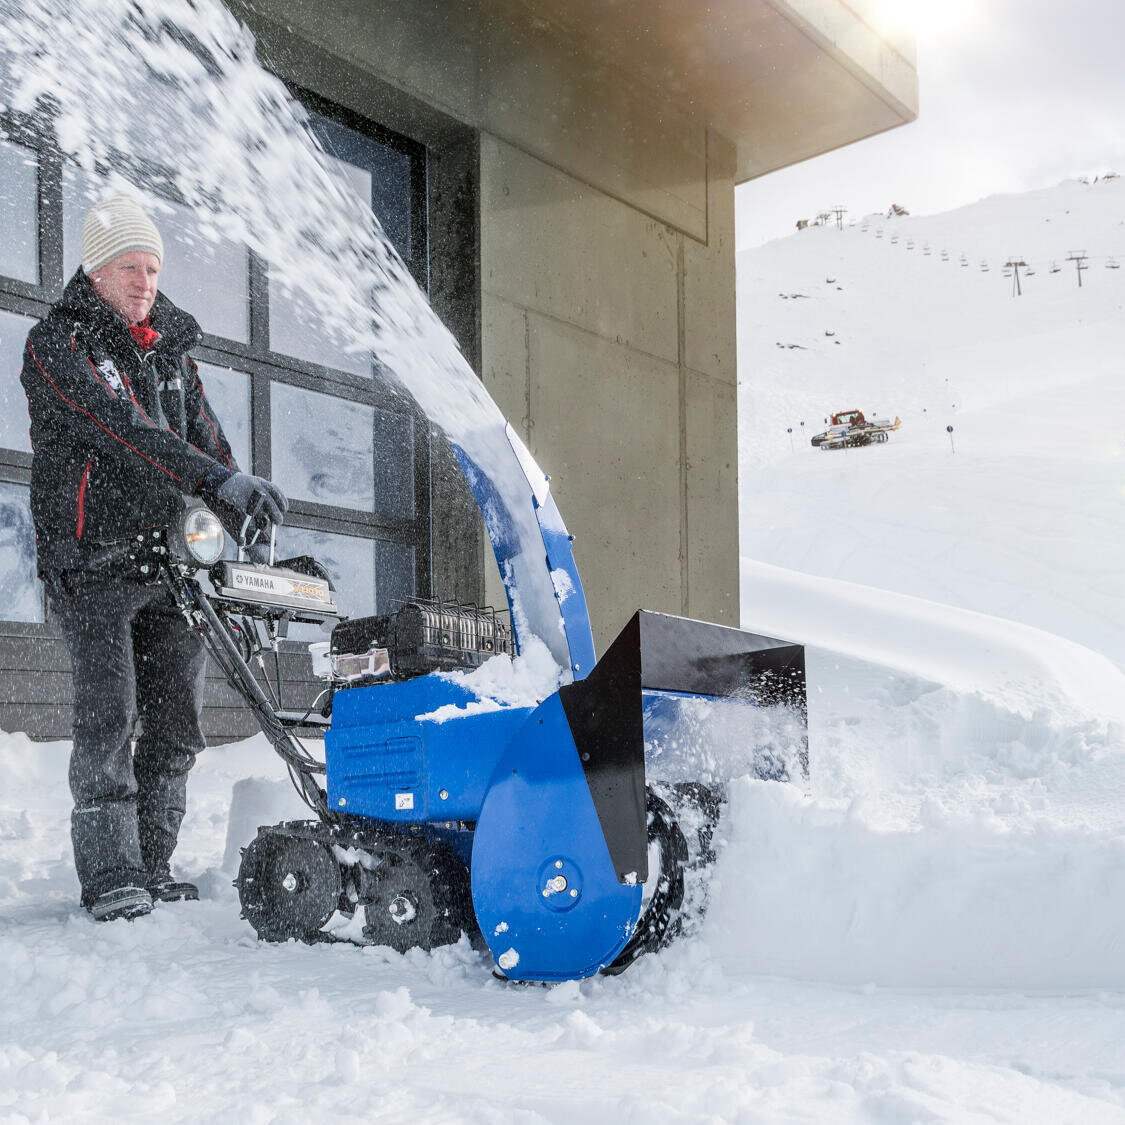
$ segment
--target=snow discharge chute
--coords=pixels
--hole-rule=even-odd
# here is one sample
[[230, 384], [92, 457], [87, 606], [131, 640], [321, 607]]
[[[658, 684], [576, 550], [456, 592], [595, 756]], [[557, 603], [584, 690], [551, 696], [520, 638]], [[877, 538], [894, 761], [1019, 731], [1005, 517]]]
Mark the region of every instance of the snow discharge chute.
[[[508, 596], [511, 629], [489, 610], [410, 599], [394, 614], [337, 622], [325, 659], [325, 762], [308, 752], [293, 733], [318, 717], [284, 711], [277, 686], [255, 681], [248, 662], [264, 658], [290, 621], [336, 623], [338, 614], [327, 578], [313, 559], [209, 563], [181, 549], [177, 526], [149, 545], [124, 544], [117, 565], [162, 580], [284, 760], [317, 819], [264, 827], [246, 849], [237, 883], [245, 915], [266, 940], [343, 938], [401, 949], [434, 947], [468, 932], [489, 947], [499, 973], [513, 980], [561, 980], [621, 969], [678, 934], [702, 900], [700, 873], [712, 856], [711, 837], [730, 770], [784, 781], [806, 766], [804, 663], [801, 647], [721, 626], [639, 611], [599, 661], [568, 533], [543, 473], [485, 391], [379, 227], [367, 204], [334, 178], [297, 102], [257, 64], [252, 38], [216, 0], [69, 0], [65, 3], [0, 1], [0, 82], [14, 108], [51, 128], [62, 155], [110, 182], [134, 150], [163, 176], [162, 190], [202, 218], [213, 234], [245, 243], [270, 264], [270, 281], [301, 295], [329, 335], [377, 358], [450, 440], [482, 514]], [[541, 644], [559, 667], [550, 684], [534, 697], [499, 702], [472, 678], [489, 660], [529, 654]], [[89, 80], [104, 71], [130, 77], [118, 85]]]

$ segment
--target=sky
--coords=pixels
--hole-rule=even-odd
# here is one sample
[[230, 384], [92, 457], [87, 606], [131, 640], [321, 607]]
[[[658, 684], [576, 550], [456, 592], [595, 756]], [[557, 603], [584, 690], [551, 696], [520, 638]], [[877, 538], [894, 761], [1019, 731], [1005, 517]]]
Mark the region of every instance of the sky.
[[811, 218], [837, 203], [848, 208], [850, 218], [888, 209], [893, 201], [917, 214], [938, 213], [992, 194], [1050, 186], [1069, 177], [1097, 175], [1111, 169], [1125, 174], [1125, 9], [1121, 0], [882, 0], [889, 18], [909, 20], [916, 30], [920, 104], [918, 121], [739, 186], [736, 190], [737, 243], [740, 249], [792, 233], [799, 218]]

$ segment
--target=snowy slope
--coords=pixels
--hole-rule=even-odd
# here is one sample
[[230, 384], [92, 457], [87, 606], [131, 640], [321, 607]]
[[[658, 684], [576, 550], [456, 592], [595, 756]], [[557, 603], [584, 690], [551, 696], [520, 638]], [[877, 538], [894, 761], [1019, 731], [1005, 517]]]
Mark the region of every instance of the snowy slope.
[[[742, 555], [812, 574], [869, 584], [997, 615], [1057, 633], [1125, 662], [1125, 617], [1118, 555], [1125, 538], [1125, 381], [1121, 377], [1125, 340], [1125, 269], [1107, 269], [1111, 260], [1125, 265], [1125, 179], [992, 198], [948, 214], [924, 218], [871, 218], [846, 229], [816, 228], [739, 255], [739, 290]], [[834, 455], [808, 446], [829, 412], [855, 407], [904, 421], [886, 446]], [[1015, 299], [1001, 266], [1016, 255], [1036, 270]], [[1073, 249], [1091, 254], [1081, 291], [1066, 256]]]
[[[1002, 1004], [1026, 1002], [1016, 990], [1061, 989], [1050, 1049], [1071, 1058], [1067, 1011], [1090, 988], [1125, 1004], [1125, 956], [1119, 923], [1125, 904], [1125, 604], [1122, 600], [1125, 480], [1122, 431], [1125, 276], [1125, 184], [1113, 180], [987, 200], [944, 216], [865, 220], [843, 230], [815, 229], [743, 254], [739, 260], [742, 594], [744, 625], [809, 644], [811, 779], [806, 794], [743, 781], [725, 862], [752, 873], [738, 894], [719, 894], [713, 927], [754, 935], [747, 956], [759, 971], [838, 982], [933, 988], [951, 1004], [965, 987], [1004, 988]], [[810, 447], [828, 412], [856, 407], [904, 422], [886, 445], [840, 453]], [[1113, 1061], [1101, 1077], [1119, 1110], [1123, 1085], [1116, 1045], [1123, 1025], [1112, 1020], [1080, 1036], [1082, 1053]], [[1018, 298], [1001, 270], [1014, 258], [1033, 267]], [[1091, 255], [1081, 290], [1068, 252]], [[965, 1042], [994, 1034], [984, 1014]], [[1029, 1113], [1032, 1120], [1059, 1119], [1045, 1104]]]

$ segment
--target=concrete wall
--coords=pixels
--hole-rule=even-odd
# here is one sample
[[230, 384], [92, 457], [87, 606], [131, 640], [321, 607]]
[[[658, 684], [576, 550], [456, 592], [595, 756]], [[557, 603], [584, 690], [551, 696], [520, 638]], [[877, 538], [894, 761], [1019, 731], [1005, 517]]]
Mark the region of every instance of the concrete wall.
[[488, 134], [481, 142], [481, 244], [483, 373], [486, 385], [551, 477], [554, 494], [576, 540], [575, 548], [600, 650], [638, 606], [733, 624], [738, 622], [736, 389], [734, 313], [733, 146], [713, 134], [707, 141], [706, 174], [699, 185], [707, 201], [709, 239], [704, 243]]
[[[407, 96], [536, 156], [700, 238], [706, 238], [706, 198], [703, 190], [706, 128], [683, 103], [627, 76], [551, 23], [519, 10], [520, 4], [467, 0], [424, 2], [380, 0], [254, 0], [236, 7], [255, 31], [263, 31], [281, 49], [296, 36], [328, 50], [357, 69], [377, 76]], [[385, 125], [409, 133], [408, 122], [390, 106]]]

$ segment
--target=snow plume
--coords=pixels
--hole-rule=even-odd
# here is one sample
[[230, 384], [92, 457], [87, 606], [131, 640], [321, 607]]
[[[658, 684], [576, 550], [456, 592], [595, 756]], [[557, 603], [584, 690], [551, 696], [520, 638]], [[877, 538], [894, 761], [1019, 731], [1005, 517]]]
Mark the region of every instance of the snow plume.
[[503, 542], [525, 621], [521, 644], [533, 633], [542, 636], [559, 664], [570, 664], [557, 624], [560, 616], [524, 474], [505, 434], [505, 421], [383, 232], [369, 202], [332, 174], [332, 162], [307, 126], [308, 115], [281, 82], [258, 64], [253, 37], [217, 0], [158, 0], [142, 4], [119, 0], [0, 0], [0, 73], [6, 69], [12, 110], [32, 115], [51, 131], [62, 153], [89, 172], [116, 173], [136, 165], [125, 153], [143, 154], [145, 177], [190, 207], [207, 233], [245, 244], [269, 263], [271, 283], [300, 296], [327, 334], [357, 353], [372, 353], [486, 479], [498, 523], [488, 526], [494, 542]]
[[[253, 38], [217, 0], [162, 0], [142, 5], [120, 0], [45, 0], [24, 4], [1, 0], [0, 48], [9, 57], [13, 109], [49, 122], [62, 152], [89, 171], [120, 167], [123, 153], [140, 153], [173, 192], [224, 237], [245, 243], [271, 263], [271, 277], [304, 296], [325, 328], [356, 351], [373, 351], [400, 377], [423, 351], [431, 363], [429, 376], [414, 377], [410, 387], [432, 418], [454, 435], [468, 424], [496, 423], [499, 412], [459, 356], [456, 343], [434, 315], [364, 199], [331, 174], [328, 158], [306, 125], [307, 114], [279, 80], [258, 65]], [[442, 394], [444, 381], [461, 373], [457, 396]]]
[[743, 776], [801, 781], [804, 767], [806, 720], [801, 712], [786, 706], [758, 706], [741, 700], [712, 697], [688, 697], [652, 692], [646, 694], [644, 708], [646, 765], [649, 778], [664, 782], [699, 782], [718, 785]]

